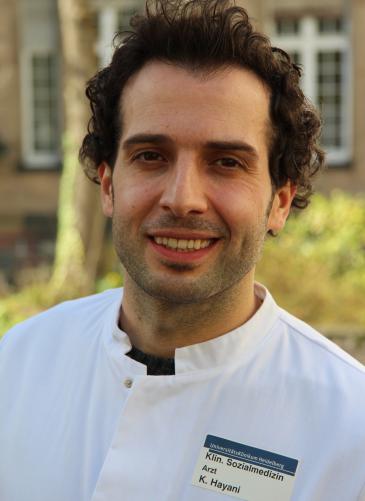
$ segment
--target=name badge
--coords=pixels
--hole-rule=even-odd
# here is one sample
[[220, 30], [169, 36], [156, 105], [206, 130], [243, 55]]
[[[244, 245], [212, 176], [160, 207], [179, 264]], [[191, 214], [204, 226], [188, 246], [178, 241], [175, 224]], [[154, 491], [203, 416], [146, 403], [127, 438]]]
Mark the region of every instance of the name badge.
[[293, 488], [298, 464], [298, 460], [271, 452], [210, 435], [207, 436], [194, 472], [192, 484], [196, 486], [248, 501], [289, 501]]

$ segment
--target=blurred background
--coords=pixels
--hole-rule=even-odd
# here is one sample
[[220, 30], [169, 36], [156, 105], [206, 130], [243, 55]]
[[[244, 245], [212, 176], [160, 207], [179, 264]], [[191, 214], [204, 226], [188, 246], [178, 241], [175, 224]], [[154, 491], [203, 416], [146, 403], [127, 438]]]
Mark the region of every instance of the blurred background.
[[[59, 301], [121, 285], [122, 273], [112, 247], [109, 225], [101, 215], [97, 186], [86, 180], [77, 159], [78, 150], [85, 132], [90, 110], [84, 95], [85, 83], [97, 70], [110, 62], [114, 33], [128, 28], [130, 16], [144, 8], [144, 2], [137, 0], [0, 0], [0, 257], [0, 336], [13, 324]], [[292, 214], [284, 234], [268, 241], [258, 272], [258, 279], [268, 286], [279, 304], [314, 326], [365, 363], [365, 35], [365, 0], [248, 0], [236, 2], [246, 7], [256, 26], [270, 35], [274, 44], [288, 51], [303, 68], [302, 86], [304, 91], [321, 110], [324, 120], [322, 143], [327, 152], [327, 168], [316, 184], [316, 193], [309, 209], [300, 214]]]

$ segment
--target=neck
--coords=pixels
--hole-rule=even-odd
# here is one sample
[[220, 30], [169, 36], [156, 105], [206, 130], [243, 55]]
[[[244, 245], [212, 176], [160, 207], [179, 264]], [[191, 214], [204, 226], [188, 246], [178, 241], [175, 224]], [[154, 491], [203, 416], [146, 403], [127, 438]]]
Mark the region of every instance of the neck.
[[247, 321], [256, 311], [260, 304], [260, 300], [255, 296], [254, 291], [253, 277], [245, 276], [245, 283], [240, 282], [228, 290], [198, 303], [190, 304], [178, 304], [152, 297], [143, 291], [127, 276], [125, 280], [125, 286], [122, 306], [120, 314], [120, 326], [128, 335], [133, 346], [148, 354], [163, 357], [174, 357], [175, 349], [203, 342], [220, 336], [238, 327]]

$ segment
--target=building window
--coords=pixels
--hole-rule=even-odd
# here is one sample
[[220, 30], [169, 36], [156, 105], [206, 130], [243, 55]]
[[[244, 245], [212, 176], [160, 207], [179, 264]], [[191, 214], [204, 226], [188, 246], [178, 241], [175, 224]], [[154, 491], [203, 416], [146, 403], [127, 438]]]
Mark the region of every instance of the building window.
[[58, 146], [58, 118], [57, 107], [56, 62], [54, 54], [34, 54], [31, 61], [32, 73], [32, 84], [33, 98], [32, 102], [33, 108], [33, 148], [36, 153], [44, 153], [51, 154], [57, 150]]
[[122, 8], [106, 7], [100, 10], [98, 14], [98, 45], [97, 43], [100, 65], [100, 67], [103, 67], [110, 63], [113, 51], [113, 39], [116, 34], [122, 31], [128, 31], [130, 28], [129, 21], [132, 16], [143, 9], [144, 4], [144, 0], [123, 0], [123, 4]]
[[128, 5], [117, 11], [117, 30], [118, 32], [127, 31], [131, 28], [129, 23], [132, 16], [137, 13], [139, 9], [138, 8], [137, 2], [133, 2], [135, 3], [128, 6]]
[[18, 1], [19, 42], [20, 54], [21, 104], [22, 141], [22, 165], [27, 169], [53, 169], [60, 166], [60, 122], [61, 108], [60, 104], [61, 96], [60, 88], [59, 61], [60, 54], [57, 9], [57, 0]]
[[328, 18], [324, 17], [320, 17], [317, 19], [318, 27], [318, 32], [322, 34], [341, 33], [344, 31], [344, 25], [343, 18], [341, 17], [336, 17]]
[[351, 105], [351, 70], [349, 40], [346, 24], [342, 17], [321, 17], [307, 16], [302, 18], [278, 18], [275, 22], [275, 34], [272, 38], [273, 44], [278, 46], [289, 52], [297, 63], [303, 65], [302, 87], [304, 92], [321, 111], [324, 124], [321, 140], [323, 146], [327, 153], [327, 161], [330, 166], [345, 164], [351, 160], [351, 124], [352, 120]]
[[283, 35], [281, 36], [290, 35], [294, 35], [298, 34], [299, 30], [299, 23], [298, 19], [284, 18], [279, 18], [276, 22], [276, 31], [278, 35]]
[[325, 127], [323, 131], [322, 141], [327, 146], [331, 148], [339, 148], [342, 146], [341, 123], [341, 111], [343, 107], [342, 92], [342, 80], [341, 69], [343, 66], [343, 55], [341, 51], [319, 51], [317, 54], [318, 80], [317, 91], [317, 102], [320, 104], [325, 121]]
[[57, 67], [57, 57], [55, 52], [48, 50], [36, 50], [23, 50], [22, 68], [23, 126], [23, 163], [25, 168], [31, 169], [54, 168], [59, 165], [60, 154], [59, 93], [59, 81]]

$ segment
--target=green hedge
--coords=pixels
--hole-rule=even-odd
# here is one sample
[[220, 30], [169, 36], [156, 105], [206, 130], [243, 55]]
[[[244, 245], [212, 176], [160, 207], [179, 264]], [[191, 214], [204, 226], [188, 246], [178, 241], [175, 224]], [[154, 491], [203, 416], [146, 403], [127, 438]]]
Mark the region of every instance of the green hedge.
[[321, 326], [348, 325], [365, 328], [365, 202], [363, 198], [356, 198], [335, 190], [329, 199], [319, 195], [314, 196], [309, 209], [289, 217], [285, 231], [279, 236], [267, 242], [263, 257], [257, 271], [257, 278], [270, 288], [279, 304], [309, 323]]

